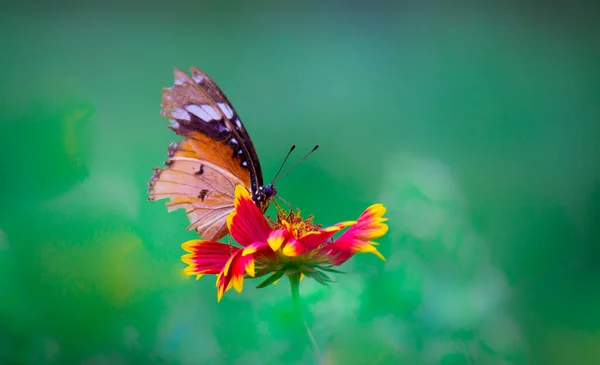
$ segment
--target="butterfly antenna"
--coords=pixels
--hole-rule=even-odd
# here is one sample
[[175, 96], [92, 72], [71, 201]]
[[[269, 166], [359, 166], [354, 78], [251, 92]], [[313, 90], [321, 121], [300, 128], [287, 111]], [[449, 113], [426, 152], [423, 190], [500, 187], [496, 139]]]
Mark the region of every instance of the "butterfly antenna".
[[275, 180], [276, 180], [278, 176], [285, 164], [288, 158], [294, 149], [295, 149], [296, 145], [292, 145], [289, 151], [283, 161], [278, 171], [275, 175], [271, 183], [272, 185]]
[[[279, 172], [276, 176], [271, 183], [272, 184], [286, 175], [294, 168], [310, 155], [319, 148], [319, 145], [315, 145], [311, 151], [310, 151], [299, 160], [292, 166], [283, 173], [284, 174], [279, 175]], [[289, 152], [288, 155], [289, 157]]]

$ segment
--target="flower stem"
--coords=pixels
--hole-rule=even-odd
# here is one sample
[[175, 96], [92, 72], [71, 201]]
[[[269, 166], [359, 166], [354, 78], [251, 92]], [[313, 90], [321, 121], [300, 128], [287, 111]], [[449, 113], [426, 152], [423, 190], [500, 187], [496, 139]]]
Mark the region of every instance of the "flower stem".
[[301, 307], [299, 291], [300, 277], [300, 273], [294, 273], [289, 275], [288, 276], [290, 281], [292, 297], [293, 303], [298, 316], [303, 324], [305, 328], [312, 346], [313, 350], [313, 355], [315, 359], [315, 364], [323, 364], [320, 351], [318, 346], [313, 335], [308, 326], [306, 321], [303, 316]]

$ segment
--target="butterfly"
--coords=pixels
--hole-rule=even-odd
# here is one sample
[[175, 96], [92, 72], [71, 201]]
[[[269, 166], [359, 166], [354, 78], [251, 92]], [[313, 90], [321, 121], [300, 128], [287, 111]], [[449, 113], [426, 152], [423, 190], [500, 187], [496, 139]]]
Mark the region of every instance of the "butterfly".
[[191, 66], [191, 76], [177, 68], [174, 69], [174, 85], [162, 90], [161, 116], [169, 118], [170, 128], [178, 135], [185, 137], [183, 141], [170, 144], [168, 148], [168, 159], [163, 168], [156, 168], [149, 183], [148, 200], [170, 199], [166, 204], [169, 212], [184, 208], [190, 223], [187, 230], [196, 230], [199, 236], [207, 240], [218, 240], [228, 234], [226, 218], [234, 209], [234, 193], [236, 185], [241, 184], [249, 190], [253, 200], [264, 214], [270, 201], [278, 193], [273, 182], [264, 186], [260, 162], [250, 137], [237, 113], [223, 92], [209, 76], [198, 68]]

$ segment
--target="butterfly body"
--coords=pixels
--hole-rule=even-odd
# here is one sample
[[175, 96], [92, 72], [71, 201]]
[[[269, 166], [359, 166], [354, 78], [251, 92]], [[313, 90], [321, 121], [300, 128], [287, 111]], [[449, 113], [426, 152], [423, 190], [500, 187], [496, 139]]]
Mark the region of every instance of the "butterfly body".
[[195, 229], [202, 238], [209, 240], [218, 240], [228, 233], [226, 217], [234, 208], [234, 191], [236, 185], [241, 184], [249, 190], [256, 205], [264, 212], [267, 208], [271, 199], [276, 195], [276, 188], [271, 184], [264, 186], [260, 163], [251, 139], [235, 110], [224, 94], [211, 78], [196, 67], [191, 67], [192, 77], [176, 68], [174, 72], [175, 80], [173, 87], [163, 89], [161, 115], [170, 119], [170, 129], [184, 138], [183, 142], [171, 143], [168, 149], [168, 158], [164, 168], [157, 168], [149, 183], [149, 200], [170, 199], [167, 204], [168, 210], [185, 209], [190, 222], [188, 230]]

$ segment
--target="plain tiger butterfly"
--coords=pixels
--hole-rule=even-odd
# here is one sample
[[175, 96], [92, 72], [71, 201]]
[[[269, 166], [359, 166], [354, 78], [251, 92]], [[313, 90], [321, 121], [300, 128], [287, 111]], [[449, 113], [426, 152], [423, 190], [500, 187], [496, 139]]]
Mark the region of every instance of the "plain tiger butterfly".
[[175, 67], [174, 74], [174, 86], [162, 90], [161, 115], [170, 119], [170, 128], [177, 134], [184, 137], [184, 141], [171, 143], [168, 149], [168, 158], [164, 168], [155, 168], [154, 173], [148, 185], [149, 200], [170, 199], [166, 204], [169, 212], [184, 208], [190, 223], [187, 230], [195, 229], [200, 236], [207, 240], [218, 240], [228, 234], [226, 218], [234, 209], [234, 193], [236, 184], [241, 184], [250, 191], [253, 200], [264, 214], [270, 201], [277, 193], [274, 183], [275, 179], [268, 185], [264, 185], [260, 162], [250, 137], [235, 110], [223, 92], [209, 76], [199, 69], [191, 66], [191, 77]]

